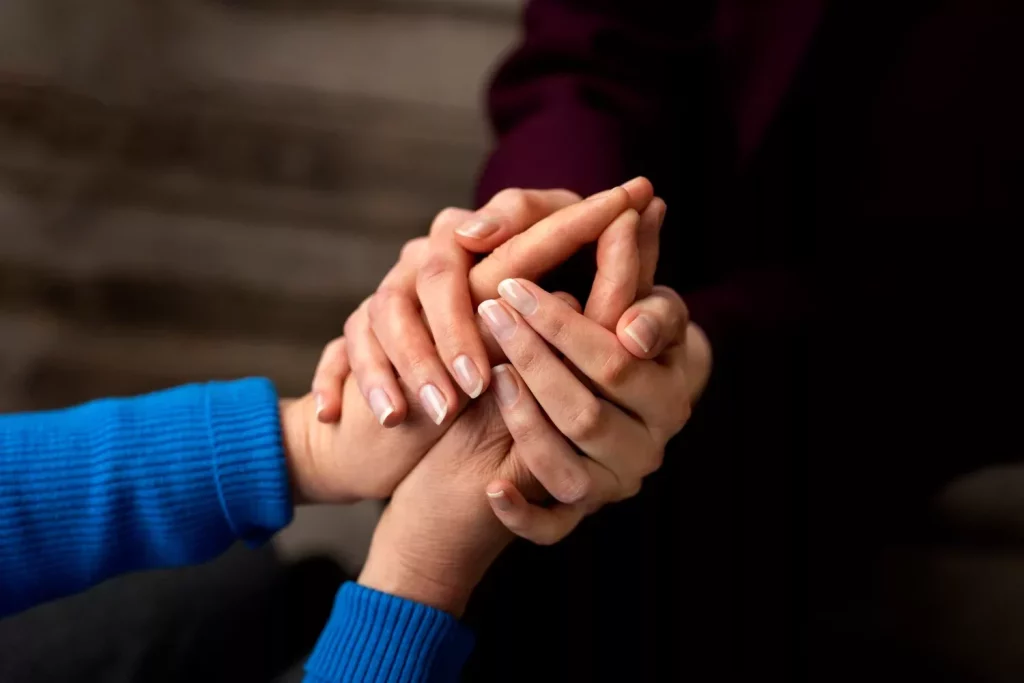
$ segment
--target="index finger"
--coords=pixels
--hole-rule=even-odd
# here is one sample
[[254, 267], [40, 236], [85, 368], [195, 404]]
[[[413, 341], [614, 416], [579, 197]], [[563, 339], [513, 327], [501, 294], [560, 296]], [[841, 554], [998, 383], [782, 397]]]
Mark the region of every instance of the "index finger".
[[468, 251], [478, 253], [489, 253], [501, 244], [561, 209], [579, 202], [583, 199], [576, 193], [566, 190], [530, 190], [511, 188], [497, 193], [488, 203], [466, 219], [454, 230], [456, 243]]
[[[479, 253], [489, 253], [503, 243], [527, 230], [535, 224], [559, 210], [579, 202], [583, 199], [574, 192], [564, 189], [551, 189], [545, 190], [510, 188], [500, 191], [487, 203], [455, 229], [455, 241], [467, 251]], [[620, 186], [630, 195], [630, 206], [640, 213], [653, 202], [653, 186], [645, 177], [637, 177]]]
[[470, 289], [475, 303], [495, 296], [498, 283], [510, 277], [536, 279], [563, 262], [585, 245], [596, 240], [607, 227], [622, 213], [632, 208], [630, 194], [620, 186], [559, 211], [503, 244], [470, 271]]

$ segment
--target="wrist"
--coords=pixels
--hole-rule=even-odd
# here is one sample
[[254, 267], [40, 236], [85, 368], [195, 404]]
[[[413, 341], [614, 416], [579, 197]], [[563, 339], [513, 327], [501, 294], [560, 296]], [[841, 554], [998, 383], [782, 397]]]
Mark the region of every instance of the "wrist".
[[440, 535], [421, 528], [422, 515], [413, 520], [403, 520], [391, 504], [385, 511], [375, 531], [367, 559], [358, 581], [360, 585], [442, 610], [456, 617], [461, 617], [475, 588], [490, 565], [511, 540], [511, 535], [501, 532], [486, 536], [487, 542], [476, 542], [471, 538], [464, 537], [448, 539], [432, 538]]
[[298, 399], [281, 399], [278, 404], [281, 422], [282, 445], [294, 501], [296, 505], [311, 502], [309, 495], [311, 482], [309, 480], [311, 453], [309, 426], [307, 416], [312, 413], [312, 399], [310, 394]]

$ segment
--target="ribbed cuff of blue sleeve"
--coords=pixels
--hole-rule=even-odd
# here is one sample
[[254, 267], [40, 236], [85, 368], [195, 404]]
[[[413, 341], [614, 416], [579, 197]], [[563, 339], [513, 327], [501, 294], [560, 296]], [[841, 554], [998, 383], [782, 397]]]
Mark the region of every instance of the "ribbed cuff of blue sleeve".
[[215, 382], [207, 385], [207, 409], [214, 462], [214, 473], [221, 504], [228, 523], [237, 537], [253, 545], [263, 543], [291, 521], [293, 510], [287, 468], [283, 455], [278, 396], [272, 382], [263, 378], [251, 378], [230, 382]]
[[454, 617], [438, 609], [363, 587], [354, 583], [346, 583], [339, 590], [331, 617], [306, 665], [307, 683], [342, 682], [380, 683], [456, 681], [474, 645], [473, 634]]

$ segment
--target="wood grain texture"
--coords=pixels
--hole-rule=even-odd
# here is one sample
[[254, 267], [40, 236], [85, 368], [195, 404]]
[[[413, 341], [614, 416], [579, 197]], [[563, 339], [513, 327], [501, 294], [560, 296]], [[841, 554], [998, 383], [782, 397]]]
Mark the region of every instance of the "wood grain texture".
[[37, 8], [16, 0], [2, 14], [25, 25], [0, 29], [21, 36], [0, 51], [0, 410], [54, 407], [108, 394], [129, 394], [207, 378], [263, 374], [275, 379], [284, 393], [305, 392], [322, 344], [339, 333], [349, 312], [374, 289], [406, 240], [425, 233], [434, 214], [444, 206], [466, 204], [488, 137], [478, 105], [486, 73], [515, 33], [515, 13], [505, 0], [477, 5], [467, 0], [296, 5], [289, 10], [269, 3], [157, 3], [157, 14], [174, 20], [151, 36], [153, 44], [171, 34], [173, 45], [139, 57], [145, 88], [81, 77], [89, 60], [129, 58], [149, 38], [119, 45], [94, 43], [137, 14], [127, 0], [103, 0], [103, 12], [74, 48], [84, 66], [68, 71], [69, 44], [45, 40], [70, 28], [47, 25]]

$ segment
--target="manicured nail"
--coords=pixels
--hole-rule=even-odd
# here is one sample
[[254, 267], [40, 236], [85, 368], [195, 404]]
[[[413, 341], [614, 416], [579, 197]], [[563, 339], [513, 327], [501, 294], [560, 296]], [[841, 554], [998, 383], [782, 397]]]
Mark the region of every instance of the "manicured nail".
[[501, 282], [498, 287], [499, 294], [524, 316], [529, 316], [537, 310], [538, 306], [538, 301], [530, 292], [517, 281], [513, 279], [506, 279]]
[[377, 418], [380, 425], [384, 425], [387, 418], [395, 412], [395, 408], [389, 397], [385, 391], [379, 388], [373, 388], [369, 394], [369, 403], [372, 411]]
[[514, 404], [518, 398], [519, 392], [519, 388], [517, 383], [507, 366], [501, 365], [492, 369], [492, 383], [498, 400], [503, 406], [508, 407]]
[[508, 313], [501, 304], [494, 300], [487, 300], [480, 304], [478, 311], [483, 318], [488, 327], [497, 340], [502, 341], [509, 339], [515, 333], [516, 325], [515, 321]]
[[483, 390], [483, 380], [476, 366], [470, 358], [466, 355], [461, 355], [454, 360], [453, 367], [455, 376], [463, 390], [470, 398], [477, 398]]
[[439, 426], [444, 420], [448, 411], [448, 407], [447, 402], [444, 396], [434, 384], [427, 384], [419, 391], [419, 397], [422, 404], [430, 418]]
[[495, 221], [485, 218], [472, 220], [459, 228], [455, 232], [466, 237], [478, 239], [484, 239], [494, 234], [500, 227]]
[[511, 501], [504, 491], [504, 489], [496, 492], [487, 492], [488, 498], [493, 501], [496, 507], [503, 512], [507, 512], [512, 509], [512, 505]]
[[645, 353], [649, 353], [655, 346], [658, 340], [658, 327], [654, 320], [644, 314], [639, 314], [623, 331], [642, 348]]
[[319, 420], [325, 408], [325, 402], [323, 396], [320, 392], [315, 392], [314, 396], [315, 400], [315, 405], [316, 415]]

